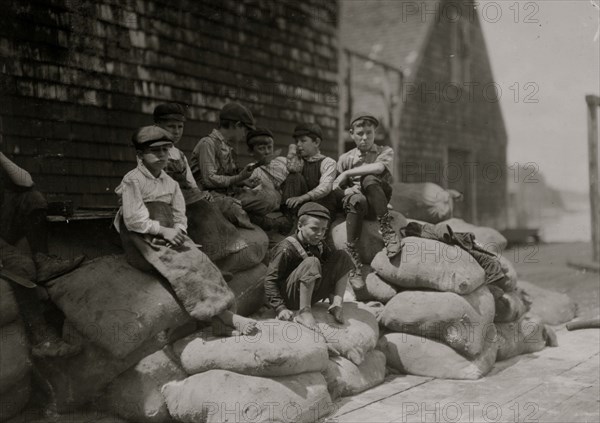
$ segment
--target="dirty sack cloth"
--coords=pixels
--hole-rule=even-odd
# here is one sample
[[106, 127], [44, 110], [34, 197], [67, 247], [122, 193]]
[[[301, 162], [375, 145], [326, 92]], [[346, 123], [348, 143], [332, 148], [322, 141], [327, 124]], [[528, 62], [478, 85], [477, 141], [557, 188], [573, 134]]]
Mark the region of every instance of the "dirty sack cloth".
[[[129, 251], [125, 249], [128, 256], [133, 245], [144, 259], [149, 264], [168, 281], [180, 303], [193, 318], [203, 321], [207, 320], [234, 306], [235, 299], [233, 293], [224, 280], [219, 269], [193, 242], [190, 238], [186, 237], [184, 244], [179, 247], [168, 247], [163, 239], [153, 236], [143, 235], [125, 230], [121, 232], [121, 237], [128, 241]], [[151, 219], [159, 221], [162, 226], [173, 227], [173, 219], [170, 205], [162, 202], [149, 202], [145, 204], [149, 211]], [[121, 228], [126, 228], [122, 223]]]
[[248, 244], [240, 235], [233, 224], [226, 219], [216, 204], [202, 199], [186, 205], [186, 215], [188, 219], [188, 236], [196, 243], [202, 245], [202, 251], [213, 261], [221, 259], [248, 247]]
[[436, 240], [451, 245], [456, 245], [470, 254], [485, 271], [486, 284], [492, 284], [504, 279], [505, 275], [500, 262], [496, 255], [479, 246], [475, 239], [475, 235], [470, 232], [454, 232], [450, 226], [445, 224], [439, 224], [435, 225], [429, 224], [420, 224], [416, 222], [411, 222], [402, 230], [403, 236], [412, 236]]

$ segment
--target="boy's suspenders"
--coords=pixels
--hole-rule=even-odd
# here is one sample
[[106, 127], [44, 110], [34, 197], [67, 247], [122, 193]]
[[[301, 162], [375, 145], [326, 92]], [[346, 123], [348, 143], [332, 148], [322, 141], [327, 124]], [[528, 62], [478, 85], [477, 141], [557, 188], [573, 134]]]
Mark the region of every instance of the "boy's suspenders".
[[309, 257], [305, 250], [297, 239], [292, 236], [290, 236], [285, 239], [288, 241], [292, 244], [298, 253], [299, 253], [303, 260]]

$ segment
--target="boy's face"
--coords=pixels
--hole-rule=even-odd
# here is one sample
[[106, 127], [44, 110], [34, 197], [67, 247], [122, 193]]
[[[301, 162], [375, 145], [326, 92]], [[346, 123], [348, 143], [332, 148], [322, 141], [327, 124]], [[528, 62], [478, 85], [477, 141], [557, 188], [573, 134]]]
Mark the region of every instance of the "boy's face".
[[375, 139], [375, 126], [369, 121], [364, 120], [357, 123], [352, 127], [351, 131], [351, 135], [357, 147], [360, 151], [365, 152], [369, 151], [372, 147], [374, 143]]
[[272, 138], [268, 137], [261, 137], [256, 143], [252, 145], [252, 149], [251, 152], [255, 159], [259, 160], [273, 153], [273, 145], [274, 143]]
[[152, 147], [148, 147], [143, 150], [139, 152], [141, 159], [144, 164], [150, 171], [154, 173], [158, 173], [166, 167], [168, 163], [169, 151], [172, 147], [172, 143], [167, 145], [163, 145]]
[[324, 237], [326, 233], [327, 228], [329, 221], [326, 219], [313, 216], [303, 216], [304, 218], [300, 218], [298, 224], [298, 230], [301, 235], [303, 239], [311, 245], [317, 245]]
[[179, 142], [183, 134], [184, 126], [184, 122], [176, 120], [163, 120], [156, 123], [156, 125], [166, 130], [172, 134], [174, 143]]
[[305, 158], [311, 157], [315, 155], [319, 152], [320, 141], [314, 141], [310, 136], [304, 135], [296, 138], [297, 150], [300, 157]]

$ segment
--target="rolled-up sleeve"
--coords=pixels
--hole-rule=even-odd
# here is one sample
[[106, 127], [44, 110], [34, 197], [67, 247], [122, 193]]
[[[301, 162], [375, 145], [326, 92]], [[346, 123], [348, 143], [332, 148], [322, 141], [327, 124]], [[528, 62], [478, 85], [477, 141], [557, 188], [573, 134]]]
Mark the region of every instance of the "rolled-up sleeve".
[[216, 158], [216, 150], [213, 142], [209, 140], [201, 140], [194, 149], [192, 155], [193, 165], [195, 169], [192, 169], [194, 173], [194, 177], [199, 180], [200, 184], [205, 188], [211, 189], [222, 188], [227, 188], [235, 182], [235, 176], [219, 175], [218, 172], [218, 166]]
[[374, 163], [382, 163], [391, 176], [393, 173], [394, 153], [392, 148], [385, 146], [377, 156]]
[[321, 163], [320, 172], [321, 170], [321, 176], [319, 181], [319, 185], [312, 190], [307, 193], [307, 196], [312, 200], [320, 199], [328, 195], [332, 190], [333, 183], [336, 177], [336, 161], [329, 157], [326, 157]]
[[121, 185], [122, 209], [123, 220], [126, 227], [129, 231], [146, 234], [157, 235], [160, 229], [160, 225], [158, 221], [150, 219], [149, 212], [144, 203], [139, 185], [140, 181], [134, 180], [124, 180]]

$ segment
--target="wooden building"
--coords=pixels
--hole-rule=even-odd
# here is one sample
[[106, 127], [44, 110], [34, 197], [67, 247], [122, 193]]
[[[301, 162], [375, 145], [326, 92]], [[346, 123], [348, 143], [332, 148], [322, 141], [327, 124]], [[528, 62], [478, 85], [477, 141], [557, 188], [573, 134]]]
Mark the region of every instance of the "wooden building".
[[481, 26], [481, 11], [476, 9], [473, 2], [445, 0], [406, 1], [402, 0], [342, 0], [340, 8], [340, 37], [344, 52], [340, 57], [341, 117], [346, 124], [352, 110], [363, 109], [376, 113], [382, 120], [383, 141], [392, 144], [396, 151], [397, 166], [396, 179], [407, 182], [432, 182], [461, 191], [465, 198], [457, 207], [456, 214], [468, 221], [501, 229], [506, 225], [506, 189], [507, 179], [506, 154], [507, 136], [499, 103], [500, 95], [512, 95], [507, 87], [500, 87], [495, 83]]

